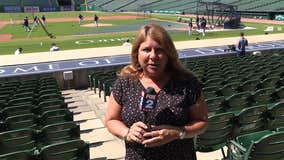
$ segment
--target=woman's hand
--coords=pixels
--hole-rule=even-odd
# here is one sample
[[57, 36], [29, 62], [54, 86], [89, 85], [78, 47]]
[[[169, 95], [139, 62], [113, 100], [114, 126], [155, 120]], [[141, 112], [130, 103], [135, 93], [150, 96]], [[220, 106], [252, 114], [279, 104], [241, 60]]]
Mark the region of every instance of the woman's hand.
[[132, 142], [136, 142], [141, 144], [144, 139], [143, 135], [145, 134], [147, 129], [148, 129], [148, 126], [142, 122], [139, 122], [141, 121], [135, 123], [130, 127], [129, 132], [126, 137], [126, 140]]
[[143, 133], [143, 136], [145, 140], [141, 141], [143, 142], [141, 143], [145, 145], [145, 147], [154, 147], [163, 145], [168, 143], [176, 139], [178, 139], [179, 135], [179, 134], [181, 131], [179, 127], [176, 127], [168, 125], [159, 125], [161, 126], [156, 126], [152, 128], [151, 127], [152, 131]]

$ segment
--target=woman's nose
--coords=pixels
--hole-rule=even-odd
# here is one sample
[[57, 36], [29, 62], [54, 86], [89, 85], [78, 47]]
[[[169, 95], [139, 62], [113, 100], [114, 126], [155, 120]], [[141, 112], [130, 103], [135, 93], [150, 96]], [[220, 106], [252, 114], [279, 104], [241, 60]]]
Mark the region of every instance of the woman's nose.
[[151, 58], [156, 58], [157, 54], [156, 55], [155, 49], [152, 49], [149, 56]]

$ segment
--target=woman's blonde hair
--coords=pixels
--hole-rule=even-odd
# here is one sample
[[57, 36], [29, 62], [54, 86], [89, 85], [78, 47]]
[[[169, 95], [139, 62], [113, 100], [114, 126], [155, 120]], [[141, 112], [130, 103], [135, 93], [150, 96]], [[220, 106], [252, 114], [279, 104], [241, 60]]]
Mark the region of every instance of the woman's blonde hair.
[[191, 74], [190, 72], [184, 69], [179, 60], [177, 51], [170, 36], [164, 28], [158, 25], [154, 24], [149, 24], [151, 25], [146, 25], [142, 27], [141, 28], [138, 32], [133, 42], [131, 56], [131, 63], [123, 68], [119, 74], [117, 75], [120, 76], [125, 76], [132, 77], [138, 79], [139, 76], [143, 71], [138, 61], [139, 48], [141, 44], [145, 41], [147, 37], [149, 37], [156, 41], [164, 50], [166, 55], [168, 58], [168, 62], [167, 67], [166, 69], [168, 74], [174, 78], [185, 78], [186, 75]]

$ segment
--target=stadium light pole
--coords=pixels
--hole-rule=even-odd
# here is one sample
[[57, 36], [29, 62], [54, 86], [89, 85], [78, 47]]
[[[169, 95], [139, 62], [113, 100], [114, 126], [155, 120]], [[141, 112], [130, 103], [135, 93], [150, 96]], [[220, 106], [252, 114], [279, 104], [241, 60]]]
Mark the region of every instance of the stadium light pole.
[[85, 0], [85, 3], [86, 11], [88, 11], [87, 0]]
[[196, 16], [200, 15], [198, 13], [198, 9], [200, 0], [196, 0]]

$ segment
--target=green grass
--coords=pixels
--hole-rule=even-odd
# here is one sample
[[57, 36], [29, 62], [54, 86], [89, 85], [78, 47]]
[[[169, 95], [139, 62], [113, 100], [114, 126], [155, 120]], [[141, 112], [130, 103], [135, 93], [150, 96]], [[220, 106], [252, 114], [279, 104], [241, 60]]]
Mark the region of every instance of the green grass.
[[[42, 40], [36, 39], [26, 39], [28, 33], [24, 31], [23, 25], [8, 25], [0, 30], [0, 33], [13, 34], [13, 38], [20, 38], [19, 40], [15, 40], [8, 42], [0, 42], [0, 55], [13, 54], [17, 47], [21, 47], [24, 49], [24, 53], [38, 52], [49, 51], [50, 46], [52, 42], [57, 43], [61, 50], [65, 50], [85, 48], [103, 47], [112, 46], [118, 46], [122, 44], [122, 41], [110, 41], [110, 39], [119, 39], [127, 37], [134, 37], [136, 32], [122, 33], [115, 33], [101, 34], [91, 35], [75, 36], [73, 35], [82, 32], [90, 32], [94, 30], [104, 30], [112, 27], [113, 26], [99, 27], [100, 28], [92, 27], [79, 27], [78, 22], [74, 21], [75, 22], [68, 22], [48, 23], [47, 26], [48, 31], [58, 37], [54, 39], [49, 39], [46, 35], [41, 27], [36, 27], [32, 33], [31, 32], [31, 37], [41, 37]], [[198, 37], [202, 39], [201, 35], [195, 33], [190, 38], [187, 31], [178, 31], [172, 32], [170, 31], [173, 40], [176, 41], [194, 40]], [[220, 38], [231, 37], [238, 37], [240, 32], [238, 29], [233, 31], [217, 32], [211, 32], [206, 34], [206, 39]], [[244, 31], [246, 35], [264, 35], [264, 30], [268, 25], [262, 24], [252, 23], [245, 23], [246, 26], [257, 28], [253, 30], [248, 30]], [[104, 23], [111, 24], [114, 26], [124, 25], [127, 26], [127, 25], [141, 21], [148, 20], [146, 16], [146, 18], [142, 18], [135, 20], [100, 20], [100, 23]], [[53, 12], [51, 13], [39, 13], [38, 15], [40, 16], [44, 14], [49, 18], [56, 17], [77, 17], [79, 12]], [[153, 15], [150, 17], [154, 18], [171, 21], [177, 21], [177, 15]], [[124, 13], [107, 13], [99, 12], [98, 14], [99, 16], [106, 15], [121, 15]], [[74, 43], [77, 41], [83, 41], [81, 40], [92, 41], [92, 43], [78, 45]], [[93, 16], [94, 13], [82, 12], [83, 16]], [[22, 13], [13, 15], [15, 17], [20, 17], [25, 15]], [[7, 19], [7, 15], [2, 17], [3, 14], [0, 14], [1, 19]], [[93, 21], [84, 21], [84, 24], [93, 23]], [[284, 31], [276, 31], [273, 33], [284, 33]], [[99, 42], [99, 40], [109, 40], [106, 42]], [[268, 26], [275, 26], [276, 29], [279, 25], [270, 25]], [[284, 27], [282, 24], [282, 28]]]

